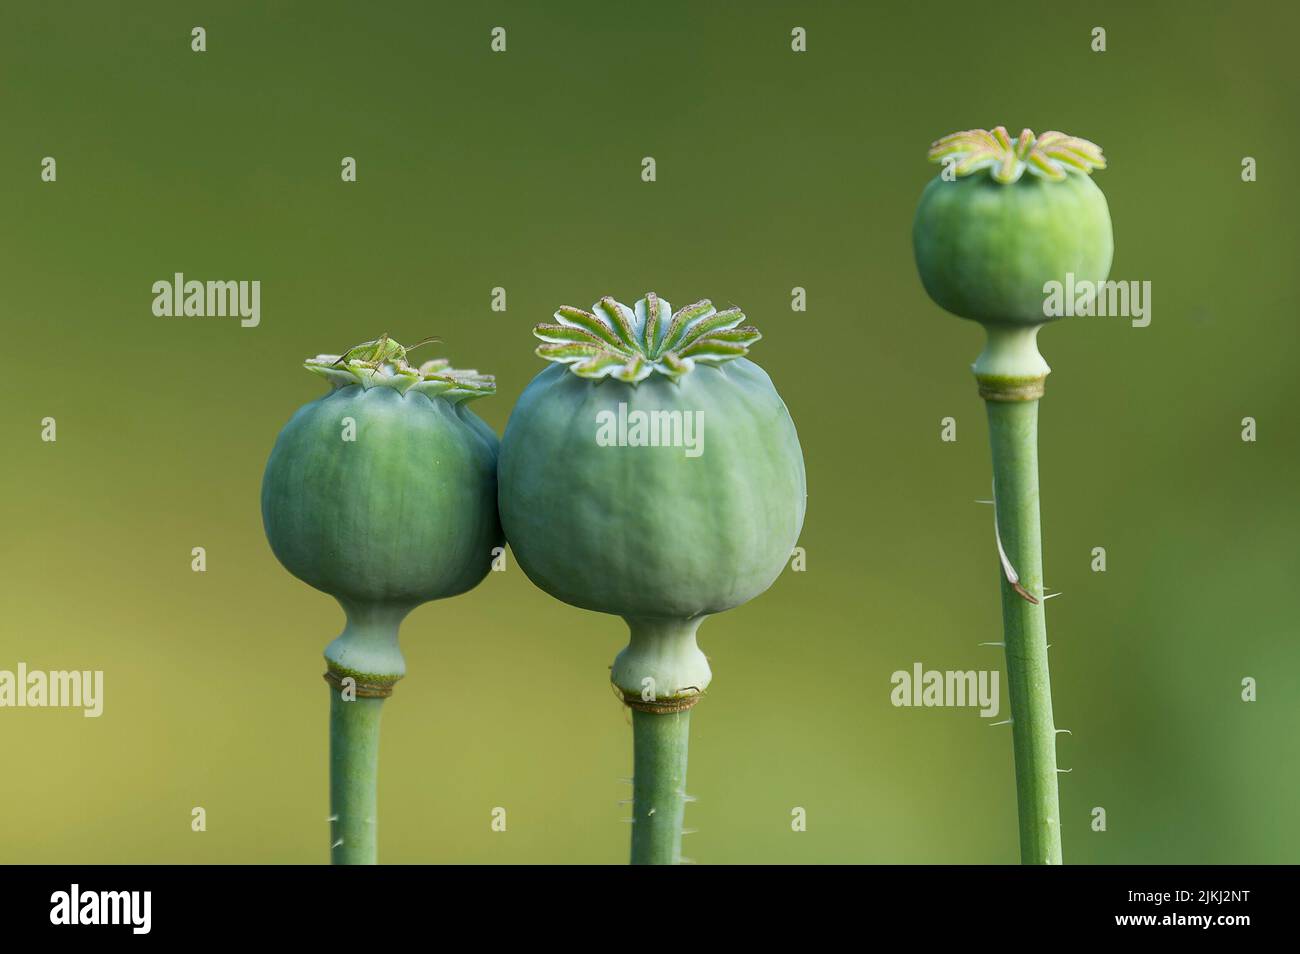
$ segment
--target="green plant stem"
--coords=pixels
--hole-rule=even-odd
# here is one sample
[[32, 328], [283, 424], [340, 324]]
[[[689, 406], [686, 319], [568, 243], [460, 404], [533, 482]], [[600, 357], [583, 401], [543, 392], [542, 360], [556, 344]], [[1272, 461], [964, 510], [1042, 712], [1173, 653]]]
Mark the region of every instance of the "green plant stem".
[[634, 744], [633, 813], [631, 852], [631, 864], [679, 864], [681, 860], [681, 841], [685, 802], [685, 785], [687, 768], [690, 710], [665, 713], [653, 713], [632, 709]]
[[986, 401], [990, 429], [997, 519], [1001, 544], [1023, 587], [1040, 602], [1032, 603], [1015, 590], [999, 567], [1014, 752], [1022, 864], [1060, 864], [1062, 860], [1056, 753], [1056, 731], [1053, 719], [1045, 624], [1037, 449], [1038, 400]]
[[330, 686], [330, 780], [331, 864], [377, 864], [377, 779], [380, 721], [384, 698], [358, 697], [352, 701], [345, 701], [336, 687]]

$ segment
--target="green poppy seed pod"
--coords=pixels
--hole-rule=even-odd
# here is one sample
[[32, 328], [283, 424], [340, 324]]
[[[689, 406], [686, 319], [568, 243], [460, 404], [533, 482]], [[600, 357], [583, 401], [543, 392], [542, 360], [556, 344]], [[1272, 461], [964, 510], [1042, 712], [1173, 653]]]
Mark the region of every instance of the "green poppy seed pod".
[[742, 604], [768, 589], [786, 565], [803, 524], [806, 498], [804, 464], [793, 421], [766, 372], [743, 356], [760, 335], [736, 308], [719, 312], [706, 300], [674, 312], [652, 292], [632, 308], [606, 297], [588, 311], [566, 307], [555, 313], [556, 323], [537, 326], [538, 355], [555, 363], [533, 378], [514, 408], [502, 440], [499, 499], [503, 527], [521, 568], [542, 590], [571, 605], [625, 617], [632, 639], [615, 663], [611, 678], [628, 700], [668, 707], [693, 703], [710, 682], [709, 666], [696, 644], [695, 632], [704, 617]]
[[1114, 249], [1108, 202], [1089, 176], [1106, 165], [1099, 146], [1053, 131], [1037, 137], [1027, 129], [1013, 142], [1004, 127], [955, 133], [931, 144], [930, 159], [945, 163], [945, 171], [925, 188], [916, 214], [912, 239], [917, 267], [926, 292], [941, 308], [984, 325], [988, 342], [973, 367], [989, 421], [996, 552], [1001, 571], [1000, 589], [1011, 717], [1022, 862], [1059, 864], [1062, 860], [1056, 740], [1048, 662], [1038, 464], [1038, 405], [1049, 369], [1036, 347], [1038, 330], [1054, 316], [1063, 289], [1083, 286], [1086, 295], [1107, 279]]
[[354, 677], [360, 694], [385, 695], [406, 670], [396, 638], [399, 622], [419, 604], [467, 591], [479, 583], [490, 569], [493, 549], [503, 542], [496, 510], [497, 436], [464, 402], [496, 390], [491, 377], [451, 368], [446, 360], [429, 361], [417, 368], [406, 363], [406, 350], [385, 336], [340, 356], [321, 355], [304, 366], [331, 381], [331, 392], [299, 409], [278, 436], [266, 467], [262, 490], [262, 513], [267, 538], [276, 557], [295, 577], [337, 598], [349, 618], [345, 631], [325, 649], [331, 680]]
[[1106, 199], [1089, 175], [1106, 164], [1096, 144], [1054, 131], [1037, 136], [1027, 129], [1014, 141], [1001, 126], [992, 131], [972, 130], [949, 135], [932, 144], [930, 158], [945, 165], [945, 171], [928, 183], [918, 206], [912, 231], [915, 259], [924, 289], [935, 302], [950, 313], [982, 323], [989, 332], [990, 345], [975, 367], [996, 394], [998, 387], [1013, 395], [1018, 389], [1041, 392], [1041, 381], [1049, 369], [1036, 350], [1037, 329], [1050, 319], [1045, 307], [1052, 283], [1103, 282], [1108, 277], [1113, 253], [1112, 227]]

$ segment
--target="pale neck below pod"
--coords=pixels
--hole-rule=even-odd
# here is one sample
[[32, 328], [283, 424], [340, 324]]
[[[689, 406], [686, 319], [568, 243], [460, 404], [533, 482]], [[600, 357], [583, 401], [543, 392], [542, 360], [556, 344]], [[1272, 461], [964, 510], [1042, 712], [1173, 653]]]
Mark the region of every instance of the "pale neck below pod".
[[[630, 628], [630, 643], [616, 658], [610, 677], [634, 712], [638, 751], [636, 799], [646, 779], [641, 756], [667, 741], [642, 740], [642, 732], [663, 732], [666, 722], [650, 727], [639, 718], [686, 712], [710, 685], [710, 666], [695, 642], [701, 620], [746, 602], [765, 591], [784, 569], [803, 525], [806, 497], [803, 459], [793, 421], [767, 374], [744, 356], [760, 335], [736, 308], [718, 311], [706, 299], [675, 312], [652, 292], [631, 307], [606, 297], [587, 310], [564, 306], [552, 323], [537, 325], [538, 355], [553, 363], [531, 381], [513, 410], [501, 443], [499, 502], [503, 526], [520, 566], [535, 584], [560, 600], [582, 608], [622, 616]], [[633, 860], [675, 861], [679, 846], [662, 842], [638, 855], [638, 839], [652, 827], [643, 804], [635, 806]], [[679, 800], [658, 819], [680, 830]], [[677, 745], [684, 775], [685, 719]]]
[[913, 244], [919, 275], [929, 296], [946, 311], [984, 324], [989, 344], [974, 365], [981, 387], [996, 395], [1001, 389], [1014, 399], [1018, 391], [1041, 395], [1043, 380], [1050, 370], [1036, 348], [1037, 330], [1050, 319], [1046, 313], [1049, 283], [1104, 282], [1109, 274], [1113, 252], [1112, 224], [1105, 196], [1091, 178], [1092, 171], [1106, 168], [1101, 149], [1092, 142], [1053, 131], [1037, 136], [1026, 128], [1014, 141], [1000, 125], [991, 132], [979, 129], [953, 133], [934, 142], [928, 157], [946, 167], [924, 190], [914, 219]]
[[[267, 464], [262, 487], [262, 513], [267, 538], [276, 557], [294, 576], [337, 599], [348, 617], [344, 631], [325, 650], [332, 701], [332, 786], [335, 822], [335, 861], [374, 861], [374, 759], [377, 754], [378, 704], [406, 672], [398, 641], [398, 627], [409, 611], [426, 602], [463, 593], [478, 584], [490, 569], [494, 548], [504, 544], [496, 508], [497, 437], [466, 405], [467, 400], [495, 392], [493, 378], [434, 360], [413, 368], [407, 361], [407, 350], [385, 336], [339, 355], [323, 355], [306, 361], [305, 368], [328, 379], [332, 391], [299, 409], [279, 434]], [[353, 794], [333, 788], [355, 783], [364, 790]]]

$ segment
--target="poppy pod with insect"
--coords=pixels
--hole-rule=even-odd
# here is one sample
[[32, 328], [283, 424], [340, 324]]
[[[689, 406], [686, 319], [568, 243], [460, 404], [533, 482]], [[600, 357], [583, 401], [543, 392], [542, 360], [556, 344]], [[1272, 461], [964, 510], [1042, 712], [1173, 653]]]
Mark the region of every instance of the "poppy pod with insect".
[[1049, 318], [1049, 289], [1081, 283], [1090, 288], [1108, 278], [1114, 248], [1107, 199], [1089, 176], [1106, 165], [1099, 146], [1059, 132], [1036, 134], [1026, 129], [1014, 141], [1003, 127], [956, 132], [933, 143], [928, 156], [946, 167], [923, 191], [914, 221], [913, 246], [922, 285], [933, 300], [949, 312], [983, 324], [988, 343], [973, 366], [980, 394], [986, 401], [992, 450], [995, 538], [1002, 603], [1018, 805], [1021, 859], [1025, 864], [1062, 862], [1056, 751], [1046, 640], [1037, 454], [1038, 406], [1049, 369], [1038, 350], [1037, 335]]
[[710, 665], [697, 645], [696, 633], [704, 618], [742, 604], [768, 589], [785, 566], [803, 525], [806, 497], [803, 459], [793, 421], [767, 374], [744, 356], [760, 335], [737, 309], [716, 310], [706, 299], [675, 312], [652, 292], [631, 307], [606, 297], [588, 311], [564, 306], [552, 322], [536, 326], [537, 355], [553, 363], [532, 380], [513, 409], [502, 442], [498, 491], [502, 524], [520, 566], [537, 586], [571, 605], [624, 617], [630, 630], [629, 644], [615, 659], [610, 678], [632, 713], [634, 734], [633, 863], [679, 862], [690, 710], [710, 685]]
[[338, 355], [322, 355], [306, 361], [304, 367], [329, 381], [331, 392], [300, 408], [280, 432], [266, 466], [261, 498], [264, 529], [275, 556], [294, 576], [337, 599], [346, 614], [346, 628], [325, 650], [330, 697], [332, 859], [336, 863], [368, 863], [376, 859], [375, 801], [380, 707], [406, 669], [397, 639], [400, 622], [418, 605], [473, 589], [489, 571], [494, 549], [503, 543], [496, 507], [497, 437], [466, 405], [469, 400], [495, 392], [493, 378], [434, 359], [414, 368], [407, 360], [408, 350], [385, 336]]

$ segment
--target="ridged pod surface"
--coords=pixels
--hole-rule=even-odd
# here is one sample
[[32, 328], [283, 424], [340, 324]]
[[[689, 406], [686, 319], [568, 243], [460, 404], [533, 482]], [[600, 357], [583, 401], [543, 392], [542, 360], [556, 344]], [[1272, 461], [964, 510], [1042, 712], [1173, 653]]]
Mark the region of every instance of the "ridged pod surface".
[[[741, 357], [721, 367], [700, 367], [677, 383], [657, 375], [634, 386], [615, 380], [590, 382], [555, 364], [534, 377], [513, 411], [503, 439], [499, 492], [503, 524], [521, 567], [533, 582], [557, 598], [579, 607], [624, 616], [688, 618], [722, 612], [750, 600], [767, 589], [781, 572], [798, 538], [805, 510], [805, 477], [797, 434], [784, 404], [763, 369]], [[702, 454], [689, 458], [681, 447], [600, 446], [596, 439], [601, 412], [618, 417], [622, 404], [627, 411], [700, 413], [703, 424]]]
[[[501, 541], [494, 504], [497, 441], [470, 409], [416, 393], [400, 394], [389, 387], [342, 387], [300, 409], [280, 433], [267, 466], [263, 492], [263, 514], [268, 538], [277, 558], [299, 579], [338, 598], [359, 603], [418, 604], [464, 592], [477, 584], [490, 568], [490, 549]], [[341, 438], [345, 418], [355, 421], [356, 441]]]

